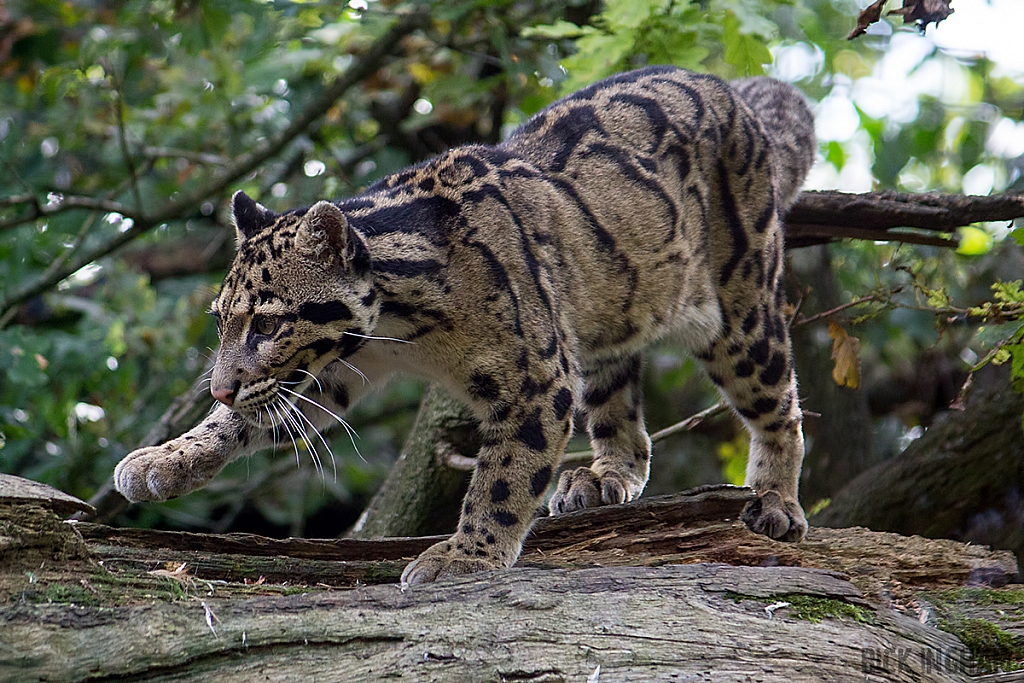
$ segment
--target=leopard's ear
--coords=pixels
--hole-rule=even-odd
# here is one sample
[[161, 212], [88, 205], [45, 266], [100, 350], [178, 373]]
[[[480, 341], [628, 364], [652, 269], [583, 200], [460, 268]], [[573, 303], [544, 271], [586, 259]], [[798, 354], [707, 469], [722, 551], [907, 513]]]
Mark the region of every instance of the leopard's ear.
[[362, 238], [351, 227], [343, 212], [333, 203], [321, 200], [307, 211], [297, 231], [296, 245], [299, 250], [312, 257], [324, 260], [333, 260], [345, 270], [363, 275], [369, 268], [369, 254]]
[[271, 225], [279, 215], [261, 205], [247, 195], [242, 191], [237, 191], [233, 196], [232, 203], [233, 215], [238, 237], [239, 244], [250, 238]]

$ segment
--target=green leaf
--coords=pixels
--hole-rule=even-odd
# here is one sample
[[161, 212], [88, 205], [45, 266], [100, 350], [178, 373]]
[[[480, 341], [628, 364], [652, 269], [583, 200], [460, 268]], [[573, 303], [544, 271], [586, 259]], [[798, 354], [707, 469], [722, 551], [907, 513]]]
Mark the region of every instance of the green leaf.
[[1021, 246], [1024, 247], [1024, 226], [1017, 226], [1010, 234], [1015, 241]]
[[958, 231], [960, 243], [956, 251], [958, 254], [970, 256], [978, 256], [986, 254], [992, 249], [994, 242], [993, 237], [986, 231], [980, 228], [971, 226], [960, 227]]
[[637, 29], [647, 21], [654, 12], [664, 10], [669, 3], [664, 0], [616, 0], [607, 2], [607, 8], [603, 15], [609, 26], [615, 28], [622, 28]]
[[591, 27], [581, 27], [573, 23], [563, 20], [559, 20], [552, 24], [544, 25], [539, 25], [525, 28], [521, 33], [522, 37], [532, 38], [536, 37], [554, 39], [577, 38], [595, 30]]
[[570, 92], [618, 71], [624, 58], [629, 54], [634, 45], [634, 37], [632, 33], [606, 34], [596, 32], [585, 36], [577, 41], [578, 52], [566, 59], [564, 65], [568, 73], [568, 78], [562, 84], [562, 92]]
[[772, 55], [761, 39], [741, 32], [741, 22], [732, 12], [728, 12], [723, 22], [723, 41], [725, 45], [724, 60], [734, 66], [741, 75], [763, 75], [764, 71], [763, 65], [772, 63]]

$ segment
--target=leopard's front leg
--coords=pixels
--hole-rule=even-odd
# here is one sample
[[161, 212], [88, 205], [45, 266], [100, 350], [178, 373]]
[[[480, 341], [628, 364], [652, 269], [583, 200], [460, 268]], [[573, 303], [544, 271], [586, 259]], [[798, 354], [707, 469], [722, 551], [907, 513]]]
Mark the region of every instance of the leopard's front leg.
[[429, 548], [405, 568], [401, 579], [403, 585], [424, 583], [447, 577], [491, 569], [507, 568], [514, 564], [572, 430], [571, 418], [572, 396], [568, 379], [561, 368], [549, 368], [551, 375], [530, 378], [529, 387], [545, 389], [527, 400], [497, 383], [489, 374], [478, 373], [470, 385], [470, 394], [476, 398], [487, 398], [488, 412], [481, 425], [483, 440], [477, 466], [465, 497], [458, 529], [452, 537]]
[[259, 429], [247, 423], [243, 417], [222, 404], [209, 416], [190, 431], [161, 445], [138, 449], [128, 454], [116, 467], [114, 473], [114, 487], [131, 502], [161, 501], [180, 496], [204, 486], [230, 462], [262, 445], [265, 438]]

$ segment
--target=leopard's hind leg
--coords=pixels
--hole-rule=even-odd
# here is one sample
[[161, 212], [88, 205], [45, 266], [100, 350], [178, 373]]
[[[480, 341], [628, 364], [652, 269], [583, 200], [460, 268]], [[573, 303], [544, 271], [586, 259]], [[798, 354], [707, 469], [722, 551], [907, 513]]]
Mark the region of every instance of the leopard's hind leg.
[[651, 449], [651, 442], [644, 425], [641, 404], [642, 357], [639, 352], [583, 364], [584, 385], [583, 406], [587, 414], [588, 428], [594, 452], [592, 465], [563, 472], [549, 504], [551, 514], [559, 514], [585, 508], [630, 501], [641, 494], [648, 480]]
[[798, 500], [798, 487], [804, 451], [801, 408], [799, 404], [787, 322], [781, 308], [784, 301], [781, 280], [781, 234], [776, 227], [775, 236], [762, 252], [748, 252], [752, 272], [760, 272], [766, 286], [756, 287], [748, 280], [737, 276], [719, 288], [723, 324], [722, 335], [705, 350], [696, 354], [717, 387], [742, 420], [751, 437], [745, 483], [756, 491], [758, 498], [747, 506], [741, 517], [751, 529], [775, 539], [802, 541], [808, 526]]

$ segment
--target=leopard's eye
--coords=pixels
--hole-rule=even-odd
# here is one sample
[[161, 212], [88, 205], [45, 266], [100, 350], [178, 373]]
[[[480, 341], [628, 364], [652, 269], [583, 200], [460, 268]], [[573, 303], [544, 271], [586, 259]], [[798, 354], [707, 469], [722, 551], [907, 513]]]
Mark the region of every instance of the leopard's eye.
[[277, 329], [277, 323], [276, 319], [270, 316], [261, 315], [255, 317], [253, 323], [256, 330], [259, 334], [269, 336]]

